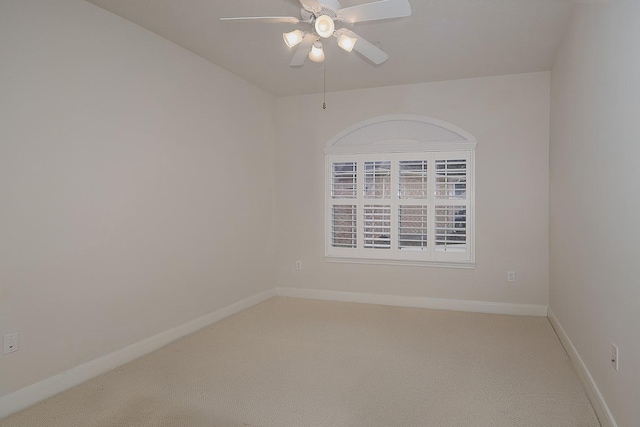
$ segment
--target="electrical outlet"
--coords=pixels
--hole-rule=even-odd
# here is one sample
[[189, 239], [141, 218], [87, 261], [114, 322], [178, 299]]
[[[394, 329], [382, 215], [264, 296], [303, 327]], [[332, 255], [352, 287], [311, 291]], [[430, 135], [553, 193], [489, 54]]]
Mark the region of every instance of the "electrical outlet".
[[295, 264], [295, 267], [297, 271], [303, 270], [302, 269], [302, 262], [301, 260], [297, 260]]
[[508, 271], [507, 274], [507, 278], [508, 282], [515, 282], [516, 280], [516, 275], [515, 271]]
[[3, 337], [3, 354], [8, 354], [19, 350], [19, 332], [13, 332], [15, 333], [8, 334]]
[[615, 344], [611, 344], [611, 363], [613, 367], [617, 372], [618, 370], [619, 352], [618, 348]]

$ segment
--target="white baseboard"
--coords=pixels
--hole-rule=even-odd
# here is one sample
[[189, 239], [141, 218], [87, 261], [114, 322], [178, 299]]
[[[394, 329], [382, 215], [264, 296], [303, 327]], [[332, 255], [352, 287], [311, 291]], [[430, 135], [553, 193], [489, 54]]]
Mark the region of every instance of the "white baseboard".
[[589, 399], [600, 422], [603, 427], [617, 427], [617, 424], [596, 384], [594, 380], [579, 354], [568, 336], [550, 308], [548, 309], [548, 318], [551, 324], [569, 357], [573, 363], [578, 376], [583, 384]]
[[90, 361], [59, 374], [29, 386], [0, 398], [0, 419], [95, 377], [154, 351], [180, 338], [229, 316], [276, 296], [276, 289], [271, 289], [229, 305], [179, 326], [160, 333], [126, 347], [120, 350]]
[[432, 298], [422, 297], [373, 294], [313, 289], [289, 288], [278, 287], [277, 296], [335, 301], [409, 307], [456, 311], [527, 316], [547, 317], [547, 305], [515, 304], [476, 301]]

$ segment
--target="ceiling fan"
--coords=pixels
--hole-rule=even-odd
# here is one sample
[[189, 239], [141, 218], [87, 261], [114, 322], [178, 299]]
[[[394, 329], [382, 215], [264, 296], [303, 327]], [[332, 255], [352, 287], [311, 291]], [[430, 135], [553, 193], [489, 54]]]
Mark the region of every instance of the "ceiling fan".
[[348, 28], [336, 28], [336, 25], [403, 17], [411, 16], [411, 8], [408, 0], [382, 0], [350, 7], [342, 8], [338, 0], [299, 0], [301, 4], [300, 18], [283, 16], [243, 17], [221, 18], [222, 21], [235, 21], [289, 23], [295, 24], [302, 23], [310, 24], [312, 27], [309, 32], [298, 29], [283, 34], [284, 41], [289, 48], [298, 46], [293, 56], [290, 66], [302, 66], [307, 58], [315, 62], [322, 62], [325, 58], [321, 39], [335, 37], [338, 41], [338, 45], [347, 52], [356, 51], [376, 65], [381, 64], [388, 59], [388, 55], [378, 47], [364, 39]]

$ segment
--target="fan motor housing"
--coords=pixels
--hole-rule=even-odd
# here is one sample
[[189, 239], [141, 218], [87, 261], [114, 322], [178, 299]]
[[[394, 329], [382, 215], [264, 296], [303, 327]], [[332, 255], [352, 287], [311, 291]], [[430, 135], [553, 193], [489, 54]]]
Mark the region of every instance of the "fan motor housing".
[[322, 8], [322, 11], [326, 11], [325, 10], [333, 12], [335, 16], [335, 11], [341, 9], [341, 5], [339, 1], [335, 0], [321, 0], [318, 2]]
[[321, 7], [320, 11], [314, 14], [306, 10], [305, 8], [301, 8], [301, 14], [302, 20], [306, 21], [311, 19], [317, 16], [323, 15], [327, 15], [333, 18], [337, 17], [336, 11], [341, 10], [341, 5], [339, 1], [335, 0], [322, 0], [318, 2]]

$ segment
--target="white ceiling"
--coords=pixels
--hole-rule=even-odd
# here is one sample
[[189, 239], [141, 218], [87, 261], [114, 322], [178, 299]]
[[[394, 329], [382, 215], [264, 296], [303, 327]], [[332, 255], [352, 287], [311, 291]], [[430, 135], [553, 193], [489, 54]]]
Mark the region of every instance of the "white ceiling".
[[[218, 18], [238, 16], [300, 16], [298, 0], [87, 0], [149, 30], [197, 54], [277, 96], [283, 96], [321, 92], [323, 87], [323, 66], [326, 70], [327, 91], [331, 91], [549, 70], [558, 44], [563, 34], [572, 6], [571, 0], [410, 0], [413, 13], [411, 17], [355, 24], [353, 28], [359, 35], [380, 47], [390, 55], [388, 61], [375, 67], [355, 52], [343, 52], [332, 39], [324, 43], [327, 58], [322, 65], [307, 60], [304, 66], [297, 68], [288, 66], [293, 52], [283, 44], [282, 33], [296, 28], [305, 29], [309, 24], [222, 22]], [[369, 0], [341, 0], [342, 7], [365, 3]]]

